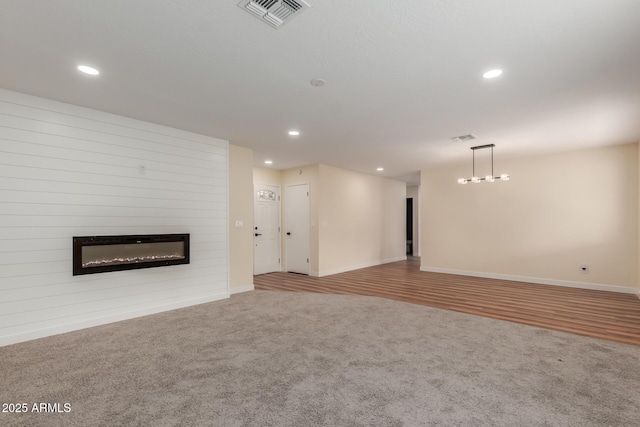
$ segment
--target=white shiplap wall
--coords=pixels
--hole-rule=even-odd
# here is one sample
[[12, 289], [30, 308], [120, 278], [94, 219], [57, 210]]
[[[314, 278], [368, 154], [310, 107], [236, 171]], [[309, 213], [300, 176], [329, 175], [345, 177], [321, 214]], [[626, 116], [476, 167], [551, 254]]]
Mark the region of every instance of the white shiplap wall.
[[[227, 263], [227, 141], [220, 140], [132, 119], [0, 89], [0, 346], [96, 325], [228, 297]], [[72, 277], [72, 236], [156, 233], [191, 233], [191, 264]]]

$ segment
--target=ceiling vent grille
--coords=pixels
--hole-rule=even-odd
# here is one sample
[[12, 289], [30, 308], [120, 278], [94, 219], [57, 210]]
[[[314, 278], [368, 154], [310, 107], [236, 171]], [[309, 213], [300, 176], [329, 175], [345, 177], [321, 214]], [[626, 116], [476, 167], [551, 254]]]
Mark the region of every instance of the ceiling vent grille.
[[476, 136], [472, 134], [467, 134], [469, 135], [464, 135], [451, 138], [456, 142], [465, 142], [477, 139], [477, 137]]
[[302, 0], [241, 0], [238, 4], [239, 7], [256, 16], [262, 21], [277, 29], [284, 24], [290, 21], [305, 10], [311, 7], [306, 1]]

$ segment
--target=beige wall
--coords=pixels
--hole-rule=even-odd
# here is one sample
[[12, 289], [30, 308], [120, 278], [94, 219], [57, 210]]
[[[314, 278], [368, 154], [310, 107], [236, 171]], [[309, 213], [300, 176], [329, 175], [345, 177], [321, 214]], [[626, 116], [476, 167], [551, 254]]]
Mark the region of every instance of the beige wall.
[[420, 186], [407, 186], [407, 198], [413, 198], [413, 256], [420, 256], [419, 235], [420, 237], [420, 199], [419, 195], [420, 191]]
[[[233, 145], [229, 145], [229, 272], [229, 281], [230, 293], [236, 293], [253, 289], [253, 236], [252, 232], [253, 224], [253, 150]], [[242, 221], [242, 228], [236, 228], [236, 221]]]
[[[508, 160], [496, 159], [495, 172], [511, 174], [511, 181], [463, 185], [457, 184], [457, 178], [469, 176], [470, 165], [422, 171], [421, 190], [422, 209], [421, 264], [423, 269], [435, 269], [564, 281], [569, 284], [594, 284], [636, 287], [638, 280], [638, 205], [639, 193], [638, 170], [638, 143]], [[589, 274], [582, 274], [579, 268], [582, 263], [589, 265]], [[476, 162], [476, 168], [482, 170], [483, 164]]]
[[406, 183], [354, 172], [324, 165], [319, 165], [319, 201], [318, 224], [319, 260], [317, 274], [320, 276], [406, 258], [405, 233]]
[[266, 184], [272, 184], [281, 185], [281, 171], [279, 170], [268, 168], [262, 168], [255, 167], [253, 170], [253, 183]]

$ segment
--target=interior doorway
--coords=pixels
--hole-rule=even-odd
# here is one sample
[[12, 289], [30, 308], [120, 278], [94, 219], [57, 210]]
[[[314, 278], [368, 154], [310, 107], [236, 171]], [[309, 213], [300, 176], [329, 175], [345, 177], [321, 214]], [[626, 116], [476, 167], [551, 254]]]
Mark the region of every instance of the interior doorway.
[[413, 255], [413, 198], [407, 198], [406, 201], [406, 255], [411, 256]]
[[281, 237], [280, 232], [280, 187], [276, 185], [260, 184], [254, 184], [254, 275], [263, 274], [276, 271], [281, 271], [280, 241]]

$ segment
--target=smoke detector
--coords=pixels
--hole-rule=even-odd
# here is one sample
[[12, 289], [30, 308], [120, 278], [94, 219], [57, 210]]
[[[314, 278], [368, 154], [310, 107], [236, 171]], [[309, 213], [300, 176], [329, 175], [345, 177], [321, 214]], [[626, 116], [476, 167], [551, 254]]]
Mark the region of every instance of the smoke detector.
[[463, 135], [451, 138], [456, 142], [465, 142], [477, 139], [477, 137], [476, 136], [472, 134], [467, 134], [469, 135]]
[[262, 21], [277, 29], [279, 27], [293, 19], [305, 10], [311, 7], [306, 1], [302, 0], [241, 0], [238, 4], [238, 6], [257, 17]]

